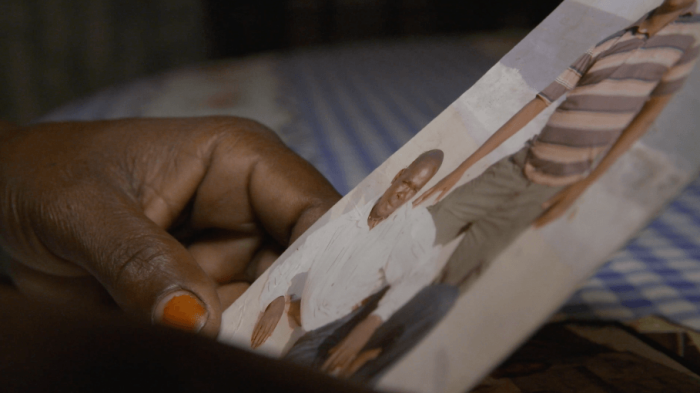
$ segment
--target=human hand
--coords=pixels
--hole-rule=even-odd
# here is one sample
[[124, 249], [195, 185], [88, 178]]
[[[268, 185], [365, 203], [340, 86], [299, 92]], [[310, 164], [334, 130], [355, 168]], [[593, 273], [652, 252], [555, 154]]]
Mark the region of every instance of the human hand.
[[380, 350], [364, 351], [361, 355], [360, 352], [383, 321], [377, 316], [372, 314], [356, 325], [348, 335], [337, 345], [328, 351], [329, 357], [324, 363], [320, 370], [328, 373], [332, 373], [338, 370], [338, 376], [343, 377], [347, 377], [351, 375], [365, 363], [379, 355]]
[[461, 178], [464, 172], [458, 169], [447, 175], [432, 187], [416, 199], [415, 199], [413, 203], [413, 207], [416, 207], [428, 199], [435, 194], [439, 193], [435, 201], [436, 202], [440, 201], [455, 185]]
[[374, 349], [365, 350], [359, 353], [350, 364], [350, 365], [341, 370], [337, 375], [337, 377], [342, 378], [349, 378], [358, 370], [368, 362], [376, 358], [381, 354], [382, 350], [381, 348], [372, 348]]
[[240, 282], [248, 265], [265, 244], [273, 243], [285, 248], [340, 198], [338, 194], [314, 168], [287, 148], [270, 130], [255, 122], [235, 117], [184, 119], [132, 119], [112, 121], [39, 124], [25, 129], [0, 122], [0, 245], [11, 256], [10, 273], [17, 288], [30, 297], [84, 309], [105, 309], [117, 305], [136, 317], [214, 336], [218, 333], [222, 308], [219, 293]]
[[587, 188], [589, 186], [589, 182], [584, 179], [567, 187], [542, 204], [542, 208], [545, 210], [536, 220], [533, 225], [536, 228], [540, 228], [548, 224], [562, 216], [573, 204]]
[[288, 312], [288, 320], [290, 328], [294, 329], [302, 326], [301, 319], [301, 299], [296, 300], [292, 300], [289, 305]]
[[253, 330], [253, 333], [251, 337], [251, 348], [255, 349], [263, 344], [268, 339], [275, 329], [285, 309], [285, 301], [284, 297], [278, 297], [269, 304], [265, 310], [260, 316]]

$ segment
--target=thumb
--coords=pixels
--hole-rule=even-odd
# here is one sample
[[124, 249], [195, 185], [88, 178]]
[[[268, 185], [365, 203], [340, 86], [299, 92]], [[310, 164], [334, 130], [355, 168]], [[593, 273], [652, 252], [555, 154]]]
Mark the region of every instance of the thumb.
[[219, 333], [221, 309], [214, 282], [201, 268], [182, 244], [143, 214], [140, 208], [120, 200], [112, 194], [83, 199], [78, 213], [74, 209], [69, 220], [72, 229], [66, 231], [52, 231], [68, 237], [51, 247], [60, 257], [74, 261], [90, 272], [105, 288], [121, 308], [141, 318], [214, 337]]

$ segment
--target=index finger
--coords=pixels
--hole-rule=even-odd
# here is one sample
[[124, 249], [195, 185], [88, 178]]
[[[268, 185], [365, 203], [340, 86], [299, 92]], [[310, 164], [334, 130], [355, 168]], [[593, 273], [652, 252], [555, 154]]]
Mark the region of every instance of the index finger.
[[309, 163], [285, 146], [273, 132], [256, 122], [240, 119], [232, 123], [222, 120], [228, 127], [212, 150], [207, 173], [198, 188], [193, 210], [192, 221], [194, 226], [233, 229], [242, 222], [259, 223], [279, 244], [288, 245], [293, 241], [339, 200], [340, 196], [328, 181]]
[[254, 348], [256, 347], [257, 337], [260, 333], [261, 328], [261, 320], [259, 319], [253, 329], [253, 331], [251, 335], [251, 347]]

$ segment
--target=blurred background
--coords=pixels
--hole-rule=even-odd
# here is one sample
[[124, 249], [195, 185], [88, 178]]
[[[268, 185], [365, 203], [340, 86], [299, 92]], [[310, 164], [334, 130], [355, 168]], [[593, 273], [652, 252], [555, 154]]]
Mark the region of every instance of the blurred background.
[[286, 51], [303, 47], [372, 40], [495, 31], [510, 28], [531, 29], [562, 1], [558, 0], [527, 2], [515, 0], [486, 1], [422, 0], [258, 0], [254, 1], [200, 0], [1, 0], [0, 10], [0, 118], [21, 123], [30, 121], [67, 102], [111, 86], [180, 66], [216, 59], [241, 57], [265, 51]]

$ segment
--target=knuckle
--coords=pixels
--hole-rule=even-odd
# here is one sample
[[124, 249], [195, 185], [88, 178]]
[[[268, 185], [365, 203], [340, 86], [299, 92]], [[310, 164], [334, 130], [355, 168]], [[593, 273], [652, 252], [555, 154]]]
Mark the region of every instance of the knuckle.
[[212, 122], [211, 127], [215, 132], [225, 138], [233, 137], [232, 141], [237, 141], [242, 138], [248, 140], [265, 140], [269, 142], [273, 140], [279, 142], [280, 140], [276, 133], [263, 124], [251, 119], [232, 117], [216, 117], [209, 120]]
[[108, 275], [110, 280], [110, 284], [116, 287], [128, 284], [133, 287], [147, 286], [150, 278], [155, 274], [160, 273], [167, 272], [167, 267], [169, 260], [167, 253], [160, 247], [156, 245], [151, 245], [133, 246], [128, 244], [118, 248], [113, 254], [112, 260]]

